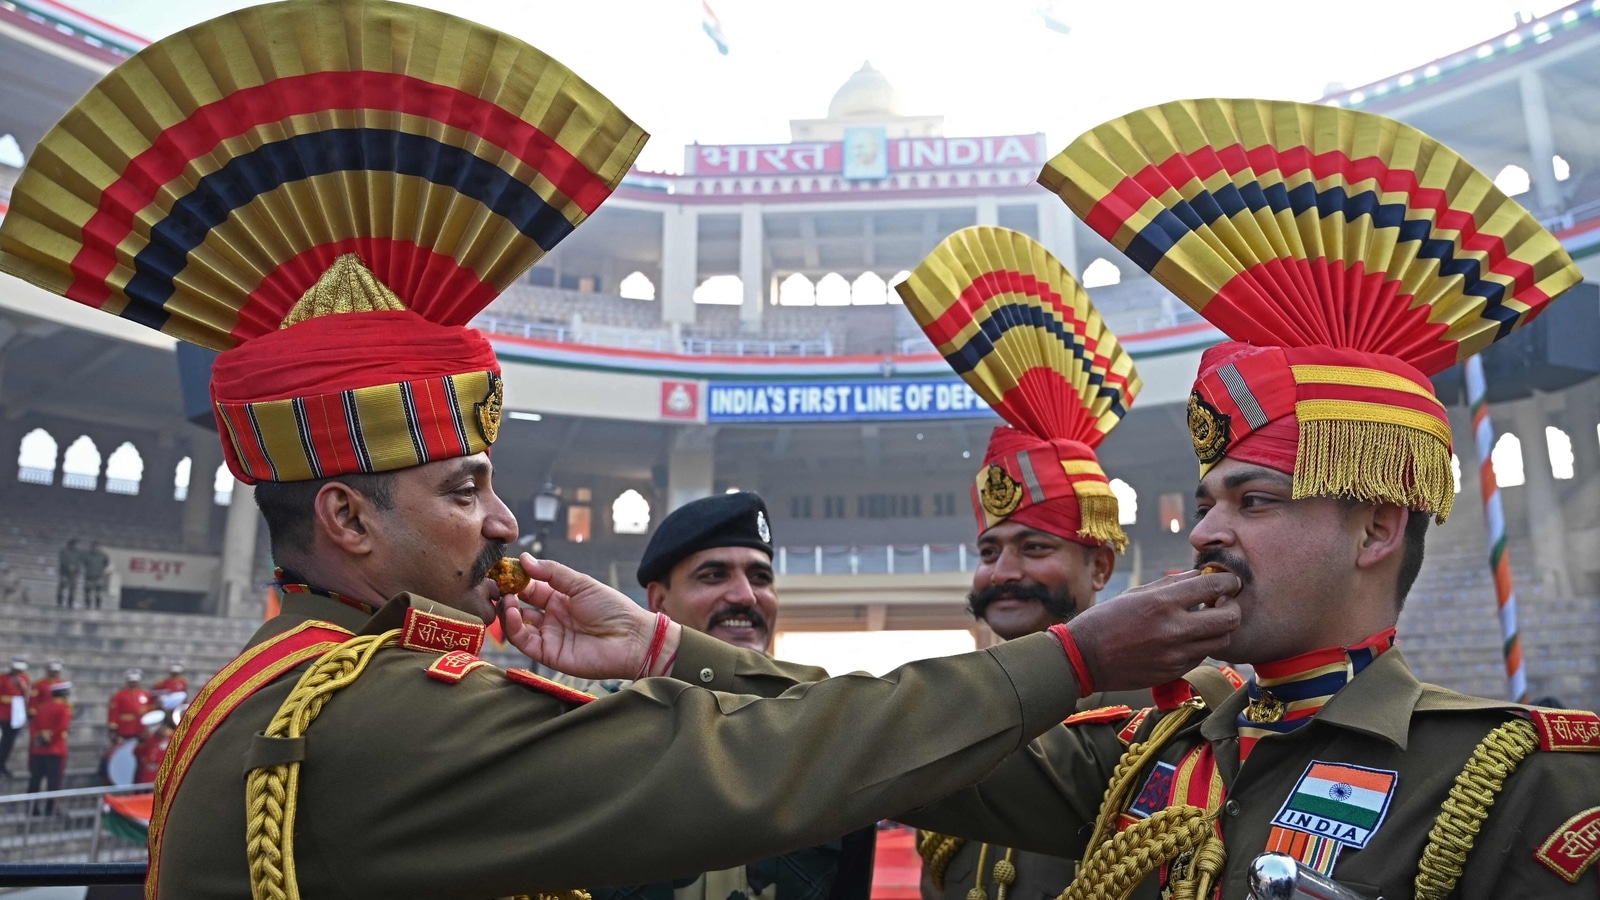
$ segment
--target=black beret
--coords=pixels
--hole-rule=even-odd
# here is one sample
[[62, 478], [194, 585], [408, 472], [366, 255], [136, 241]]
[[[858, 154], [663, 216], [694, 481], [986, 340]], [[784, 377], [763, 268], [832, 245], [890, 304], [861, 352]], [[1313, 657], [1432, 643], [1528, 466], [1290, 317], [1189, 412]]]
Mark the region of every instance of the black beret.
[[643, 586], [662, 580], [678, 562], [702, 550], [720, 547], [747, 547], [761, 550], [771, 558], [773, 552], [767, 507], [757, 494], [748, 491], [708, 497], [691, 502], [675, 510], [662, 520], [647, 545], [637, 572], [638, 583]]

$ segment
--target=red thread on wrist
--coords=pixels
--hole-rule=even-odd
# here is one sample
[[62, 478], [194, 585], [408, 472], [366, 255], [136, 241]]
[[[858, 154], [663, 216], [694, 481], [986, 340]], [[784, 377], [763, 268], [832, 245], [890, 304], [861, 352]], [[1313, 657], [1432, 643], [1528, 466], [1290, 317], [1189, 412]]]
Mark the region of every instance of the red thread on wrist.
[[1060, 623], [1049, 627], [1049, 631], [1059, 642], [1073, 669], [1083, 696], [1087, 696], [1094, 693], [1093, 680], [1088, 667], [1073, 636], [1065, 623]]
[[661, 650], [664, 645], [671, 621], [664, 613], [658, 612], [652, 637], [642, 664], [634, 679], [637, 680], [653, 674], [654, 667]]
[[656, 674], [662, 676], [668, 675], [672, 672], [679, 654], [676, 648], [671, 655], [667, 659]]

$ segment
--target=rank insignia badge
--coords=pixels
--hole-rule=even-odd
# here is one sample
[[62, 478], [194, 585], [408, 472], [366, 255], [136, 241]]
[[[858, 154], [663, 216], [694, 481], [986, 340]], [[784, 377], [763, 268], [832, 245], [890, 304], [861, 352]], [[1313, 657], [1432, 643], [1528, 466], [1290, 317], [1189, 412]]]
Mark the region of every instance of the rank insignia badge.
[[501, 423], [504, 393], [504, 382], [500, 376], [490, 373], [491, 382], [489, 392], [482, 401], [475, 405], [476, 416], [479, 427], [485, 441], [491, 445], [496, 441]]
[[996, 518], [1004, 518], [1014, 512], [1021, 503], [1023, 492], [1022, 485], [1010, 477], [1001, 466], [990, 464], [980, 473], [978, 490], [980, 502], [985, 512], [990, 516]]
[[1329, 838], [1356, 849], [1364, 848], [1385, 817], [1398, 779], [1397, 772], [1371, 769], [1350, 765], [1313, 761], [1272, 821], [1273, 825], [1321, 837]]
[[1209, 465], [1221, 459], [1226, 453], [1229, 443], [1230, 419], [1202, 398], [1197, 391], [1191, 393], [1188, 401], [1187, 422], [1197, 457], [1202, 464]]

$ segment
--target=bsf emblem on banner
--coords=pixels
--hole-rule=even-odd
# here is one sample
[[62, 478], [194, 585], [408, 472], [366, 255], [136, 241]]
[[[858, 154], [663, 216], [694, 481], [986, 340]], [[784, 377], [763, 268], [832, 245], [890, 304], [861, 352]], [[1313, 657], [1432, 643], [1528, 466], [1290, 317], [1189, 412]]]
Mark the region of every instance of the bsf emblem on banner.
[[1016, 510], [1020, 504], [1023, 494], [1023, 486], [1008, 475], [1003, 468], [998, 465], [991, 464], [980, 473], [979, 494], [980, 503], [987, 514], [995, 518], [1004, 518]]

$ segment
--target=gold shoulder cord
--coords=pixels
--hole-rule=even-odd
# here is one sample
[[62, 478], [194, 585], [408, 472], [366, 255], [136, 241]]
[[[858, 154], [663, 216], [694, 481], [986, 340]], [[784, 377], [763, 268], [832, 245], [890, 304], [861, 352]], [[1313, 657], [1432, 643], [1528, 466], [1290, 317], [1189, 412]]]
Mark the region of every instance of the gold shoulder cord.
[[[945, 887], [945, 871], [952, 857], [965, 842], [962, 838], [944, 835], [933, 832], [922, 832], [918, 847], [919, 854], [927, 864], [930, 878], [936, 888], [942, 891]], [[992, 873], [997, 887], [995, 900], [1007, 900], [1008, 889], [1015, 879], [1014, 849], [1007, 848], [1004, 858], [996, 862]], [[968, 900], [987, 900], [987, 893], [983, 887], [983, 872], [990, 845], [981, 845], [974, 886], [967, 894]]]
[[1117, 833], [1114, 827], [1142, 770], [1202, 707], [1202, 702], [1192, 700], [1157, 724], [1146, 741], [1131, 744], [1118, 762], [1106, 791], [1094, 831], [1076, 876], [1058, 900], [1117, 900], [1128, 897], [1138, 884], [1159, 867], [1183, 858], [1180, 865], [1174, 865], [1169, 887], [1174, 900], [1208, 900], [1223, 868], [1226, 853], [1213, 825], [1218, 811], [1185, 805], [1171, 806]]
[[[246, 785], [247, 851], [253, 900], [300, 900], [293, 849], [300, 762], [296, 761], [259, 767], [250, 771]], [[362, 674], [380, 650], [398, 645], [399, 629], [376, 635], [357, 636], [319, 658], [301, 677], [265, 730], [265, 738], [300, 738], [336, 691], [350, 685]], [[539, 894], [536, 900], [590, 900], [586, 891], [572, 891], [559, 894]]]
[[1455, 781], [1431, 831], [1420, 861], [1414, 891], [1417, 900], [1442, 900], [1454, 889], [1478, 834], [1506, 780], [1523, 760], [1539, 749], [1538, 735], [1533, 725], [1519, 718], [1505, 723], [1490, 732], [1475, 749]]
[[918, 853], [928, 866], [930, 878], [935, 887], [942, 891], [945, 887], [945, 871], [952, 857], [964, 843], [964, 839], [928, 831], [923, 831], [918, 846]]

